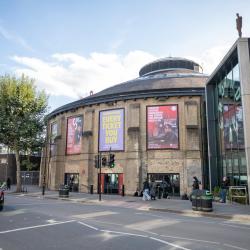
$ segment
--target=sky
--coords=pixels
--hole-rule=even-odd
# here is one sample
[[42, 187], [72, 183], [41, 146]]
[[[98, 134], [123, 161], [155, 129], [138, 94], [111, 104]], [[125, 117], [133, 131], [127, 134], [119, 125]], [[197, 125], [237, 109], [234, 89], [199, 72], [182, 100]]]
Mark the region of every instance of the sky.
[[49, 97], [50, 112], [58, 107], [89, 95], [90, 91], [96, 93], [106, 88], [138, 77], [139, 70], [146, 64], [157, 59], [167, 57], [182, 57], [193, 60], [203, 67], [204, 73], [209, 74], [213, 71], [236, 40], [238, 36], [236, 28], [236, 12], [243, 16], [243, 37], [250, 37], [250, 0], [211, 0], [207, 1], [193, 0], [90, 0], [0, 0], [0, 75], [8, 74], [18, 76], [24, 74], [34, 79], [38, 90], [45, 90]]

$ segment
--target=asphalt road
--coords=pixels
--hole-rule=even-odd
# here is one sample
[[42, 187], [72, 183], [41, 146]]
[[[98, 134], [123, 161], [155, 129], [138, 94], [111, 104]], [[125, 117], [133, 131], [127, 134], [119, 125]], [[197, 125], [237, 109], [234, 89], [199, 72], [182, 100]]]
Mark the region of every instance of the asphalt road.
[[141, 249], [145, 250], [150, 249], [219, 249], [250, 249], [250, 222], [239, 223], [216, 218], [196, 217], [189, 217], [171, 213], [147, 211], [136, 209], [136, 204], [131, 202], [126, 205], [128, 206], [119, 207], [119, 203], [115, 207], [113, 203], [108, 206], [101, 203], [96, 204], [86, 203], [77, 203], [66, 201], [53, 200], [19, 196], [7, 195], [6, 200], [5, 208], [0, 214], [0, 250], [31, 250], [58, 249], [62, 250], [95, 249], [117, 249], [121, 250], [130, 249]]

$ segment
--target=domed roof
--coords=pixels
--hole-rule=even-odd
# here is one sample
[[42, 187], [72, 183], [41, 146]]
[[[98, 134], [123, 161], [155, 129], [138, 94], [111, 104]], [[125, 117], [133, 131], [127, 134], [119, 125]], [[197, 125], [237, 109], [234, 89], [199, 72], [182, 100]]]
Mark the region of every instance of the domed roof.
[[198, 72], [201, 67], [200, 65], [190, 60], [183, 58], [171, 57], [167, 57], [165, 58], [159, 59], [150, 63], [142, 67], [139, 73], [139, 76], [144, 76], [150, 74], [154, 74], [158, 72], [161, 72], [172, 69], [186, 69]]
[[168, 96], [193, 95], [199, 95], [203, 94], [206, 80], [208, 76], [199, 72], [199, 65], [193, 61], [181, 58], [171, 58], [166, 58], [155, 61], [146, 65], [140, 70], [139, 77], [135, 79], [115, 85], [80, 100], [67, 104], [53, 111], [49, 116], [50, 117], [59, 113], [82, 106], [115, 101], [124, 100], [153, 97]]

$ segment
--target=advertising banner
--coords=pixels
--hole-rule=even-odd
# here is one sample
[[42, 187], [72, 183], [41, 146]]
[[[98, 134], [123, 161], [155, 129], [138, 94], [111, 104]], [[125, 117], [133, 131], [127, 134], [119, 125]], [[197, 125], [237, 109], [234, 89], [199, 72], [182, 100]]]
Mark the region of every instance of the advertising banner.
[[55, 139], [57, 135], [57, 123], [53, 123], [52, 125], [51, 123], [51, 131], [50, 146], [50, 154], [51, 156], [55, 156], [56, 154], [56, 150]]
[[100, 111], [99, 118], [99, 151], [120, 151], [124, 150], [124, 109], [116, 109], [112, 110]]
[[224, 145], [226, 149], [238, 149], [236, 148], [243, 149], [244, 147], [244, 138], [243, 117], [242, 105], [229, 104], [225, 104], [227, 105], [223, 105], [223, 118], [224, 138]]
[[148, 106], [147, 109], [147, 149], [179, 149], [178, 126], [178, 105], [166, 105], [164, 106]]
[[77, 116], [79, 117], [72, 117], [68, 118], [67, 123], [67, 148], [66, 150], [67, 154], [79, 154], [81, 151], [82, 134], [83, 126], [83, 120], [82, 116]]

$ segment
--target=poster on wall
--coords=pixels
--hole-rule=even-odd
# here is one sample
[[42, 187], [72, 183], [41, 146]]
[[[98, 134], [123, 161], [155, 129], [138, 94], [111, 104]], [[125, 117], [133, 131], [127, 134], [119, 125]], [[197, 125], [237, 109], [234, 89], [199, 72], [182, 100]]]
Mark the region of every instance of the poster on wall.
[[178, 121], [178, 105], [166, 105], [164, 106], [148, 106], [147, 109], [147, 149], [179, 149]]
[[67, 123], [67, 148], [66, 150], [67, 154], [79, 154], [81, 151], [82, 134], [83, 126], [83, 120], [82, 116], [77, 116], [79, 117], [72, 117], [68, 118]]
[[99, 116], [99, 151], [120, 151], [124, 150], [124, 109], [114, 109], [112, 110], [100, 111]]
[[51, 156], [55, 156], [56, 154], [56, 150], [55, 139], [57, 135], [57, 123], [53, 123], [52, 125], [51, 123], [51, 131], [50, 146], [50, 154]]
[[225, 149], [229, 150], [230, 149], [238, 149], [236, 148], [243, 149], [244, 147], [244, 141], [243, 114], [242, 107], [241, 105], [229, 104], [225, 104], [227, 105], [223, 105], [223, 119], [224, 139], [224, 143]]

